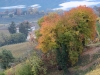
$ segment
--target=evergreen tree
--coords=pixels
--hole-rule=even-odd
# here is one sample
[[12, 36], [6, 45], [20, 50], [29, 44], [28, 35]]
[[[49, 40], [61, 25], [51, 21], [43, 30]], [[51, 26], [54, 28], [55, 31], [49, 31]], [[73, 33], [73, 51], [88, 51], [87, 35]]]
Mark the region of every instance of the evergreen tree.
[[16, 26], [14, 22], [12, 22], [8, 28], [8, 29], [11, 34], [16, 33], [16, 27], [14, 26]]
[[26, 38], [28, 36], [28, 32], [30, 28], [29, 23], [30, 22], [24, 22], [20, 24], [19, 27], [19, 32], [23, 33], [23, 35], [24, 33]]

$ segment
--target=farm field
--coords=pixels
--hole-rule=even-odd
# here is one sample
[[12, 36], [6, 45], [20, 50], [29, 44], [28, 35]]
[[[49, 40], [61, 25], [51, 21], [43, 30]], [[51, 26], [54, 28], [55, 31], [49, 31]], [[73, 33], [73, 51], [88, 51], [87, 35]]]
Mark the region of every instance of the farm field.
[[29, 42], [25, 42], [23, 43], [16, 44], [10, 45], [8, 45], [0, 47], [0, 51], [2, 51], [2, 49], [6, 49], [11, 51], [14, 56], [14, 57], [18, 58], [26, 54], [31, 50], [32, 50], [33, 47], [30, 46]]

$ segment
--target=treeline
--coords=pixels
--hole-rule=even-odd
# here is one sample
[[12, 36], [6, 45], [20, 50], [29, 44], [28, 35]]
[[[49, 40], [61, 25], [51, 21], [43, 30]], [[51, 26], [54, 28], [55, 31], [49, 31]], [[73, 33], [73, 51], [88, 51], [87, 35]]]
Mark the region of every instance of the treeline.
[[24, 34], [22, 33], [15, 33], [13, 34], [9, 35], [11, 36], [4, 35], [6, 34], [1, 34], [2, 39], [1, 37], [2, 40], [0, 42], [0, 46], [2, 46], [6, 45], [19, 43], [27, 41], [26, 40], [26, 38]]
[[34, 8], [29, 7], [31, 8], [26, 9], [28, 10], [17, 9], [19, 8], [12, 10], [6, 10], [3, 12], [2, 13], [1, 15], [0, 13], [0, 17], [10, 16], [9, 17], [11, 18], [15, 16], [26, 15], [44, 15], [46, 13], [43, 11], [39, 11], [38, 8], [32, 9]]
[[18, 27], [18, 31], [17, 32], [17, 27], [15, 23], [13, 21], [8, 28], [9, 33], [10, 31], [10, 36], [7, 35], [2, 33], [1, 35], [0, 35], [2, 40], [0, 42], [0, 46], [9, 45], [10, 44], [14, 44], [24, 42], [26, 41], [28, 34], [30, 30], [30, 27], [29, 22], [24, 22], [20, 23]]
[[26, 22], [23, 22], [18, 25], [17, 25], [13, 22], [12, 21], [9, 27], [8, 26], [8, 31], [12, 34], [16, 33], [20, 33], [19, 32], [24, 34], [26, 38], [28, 34], [28, 33], [30, 30], [30, 23], [28, 21], [24, 21]]

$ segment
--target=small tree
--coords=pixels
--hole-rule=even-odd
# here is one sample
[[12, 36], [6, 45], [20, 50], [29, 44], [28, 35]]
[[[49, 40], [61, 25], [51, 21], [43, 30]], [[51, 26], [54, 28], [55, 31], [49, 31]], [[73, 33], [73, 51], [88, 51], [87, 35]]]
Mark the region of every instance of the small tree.
[[11, 34], [16, 33], [16, 29], [15, 24], [13, 21], [10, 25], [10, 27], [8, 27], [8, 29]]
[[3, 49], [1, 53], [0, 54], [0, 59], [1, 67], [4, 69], [8, 68], [9, 66], [10, 68], [9, 63], [13, 62], [14, 58], [12, 54], [9, 50]]

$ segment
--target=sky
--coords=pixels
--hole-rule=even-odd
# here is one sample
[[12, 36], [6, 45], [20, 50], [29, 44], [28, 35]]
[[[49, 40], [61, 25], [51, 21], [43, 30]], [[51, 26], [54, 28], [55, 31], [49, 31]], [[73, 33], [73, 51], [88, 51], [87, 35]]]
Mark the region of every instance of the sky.
[[[11, 0], [6, 0], [2, 1], [4, 0], [0, 0], [0, 2], [1, 3], [0, 6], [0, 9], [11, 9], [20, 8], [24, 9], [22, 8], [32, 7], [33, 9], [36, 8], [41, 8], [39, 9], [43, 8], [43, 10], [48, 9], [56, 10], [60, 9], [67, 10], [71, 8], [76, 7], [82, 5], [90, 6], [91, 8], [91, 6], [100, 5], [100, 0], [13, 0], [11, 1], [13, 1], [13, 4], [10, 4], [10, 2]], [[6, 5], [4, 4], [8, 1], [8, 3]], [[17, 2], [19, 1], [19, 3]], [[2, 2], [3, 2], [5, 3], [3, 3]]]
[[91, 8], [91, 6], [100, 5], [100, 1], [98, 0], [72, 0], [59, 4], [59, 8], [54, 8], [53, 10], [61, 9], [66, 10], [70, 8], [76, 7], [82, 5], [90, 6]]

